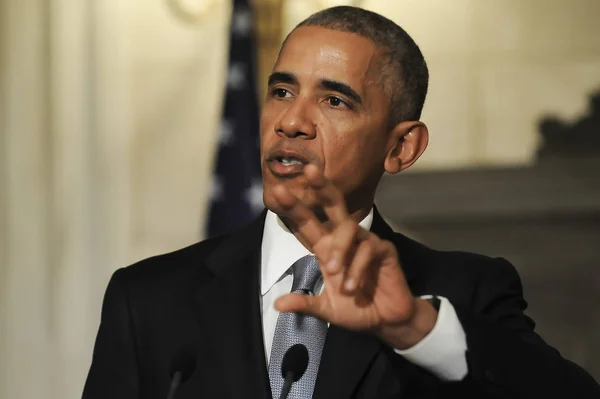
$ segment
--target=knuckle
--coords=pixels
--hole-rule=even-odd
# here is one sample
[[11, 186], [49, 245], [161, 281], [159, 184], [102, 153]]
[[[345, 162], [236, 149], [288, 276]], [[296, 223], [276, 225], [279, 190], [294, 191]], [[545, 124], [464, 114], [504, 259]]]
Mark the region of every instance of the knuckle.
[[396, 249], [393, 243], [387, 240], [380, 240], [380, 244], [379, 244], [383, 250], [388, 251], [395, 251]]
[[347, 240], [352, 240], [357, 236], [359, 226], [355, 222], [351, 220], [346, 220], [339, 225], [336, 230], [336, 236], [343, 237]]
[[370, 241], [363, 241], [360, 245], [360, 249], [363, 253], [365, 257], [365, 258], [369, 258], [373, 256], [375, 252], [375, 248], [374, 244]]
[[392, 242], [388, 241], [386, 241], [387, 245], [387, 247], [392, 254], [396, 257], [398, 257], [398, 252], [396, 247]]
[[342, 224], [346, 227], [345, 228], [352, 232], [354, 234], [356, 234], [358, 231], [360, 227], [357, 223], [350, 219], [347, 220]]

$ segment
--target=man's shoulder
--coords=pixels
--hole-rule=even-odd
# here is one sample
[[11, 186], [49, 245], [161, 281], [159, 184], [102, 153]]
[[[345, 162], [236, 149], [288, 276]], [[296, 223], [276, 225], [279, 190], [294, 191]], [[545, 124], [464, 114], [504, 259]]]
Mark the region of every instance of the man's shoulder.
[[513, 265], [504, 258], [491, 256], [463, 250], [444, 250], [436, 249], [399, 233], [394, 233], [392, 242], [393, 241], [398, 251], [401, 261], [404, 257], [407, 262], [412, 263], [422, 274], [444, 276], [475, 278], [490, 274], [515, 274], [516, 271]]
[[154, 283], [164, 284], [171, 280], [175, 280], [186, 279], [194, 275], [200, 276], [209, 272], [205, 266], [205, 260], [219, 245], [227, 236], [222, 236], [204, 240], [174, 251], [146, 258], [135, 263], [117, 270], [115, 274], [120, 279], [124, 281], [129, 285], [146, 285]]

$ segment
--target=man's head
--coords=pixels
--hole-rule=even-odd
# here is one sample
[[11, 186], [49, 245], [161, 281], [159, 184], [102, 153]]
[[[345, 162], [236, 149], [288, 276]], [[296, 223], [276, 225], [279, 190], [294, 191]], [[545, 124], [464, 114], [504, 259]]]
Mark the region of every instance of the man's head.
[[427, 127], [418, 121], [427, 92], [428, 76], [426, 64], [418, 47], [405, 31], [391, 21], [377, 14], [355, 7], [334, 7], [313, 15], [298, 25], [285, 40], [269, 80], [269, 87], [261, 118], [261, 146], [265, 205], [271, 209], [275, 208], [271, 189], [281, 183], [303, 201], [313, 205], [317, 201], [306, 187], [301, 171], [305, 164], [313, 163], [343, 192], [349, 210], [352, 214], [371, 207], [377, 185], [384, 171], [396, 173], [410, 166], [424, 152], [428, 138]]

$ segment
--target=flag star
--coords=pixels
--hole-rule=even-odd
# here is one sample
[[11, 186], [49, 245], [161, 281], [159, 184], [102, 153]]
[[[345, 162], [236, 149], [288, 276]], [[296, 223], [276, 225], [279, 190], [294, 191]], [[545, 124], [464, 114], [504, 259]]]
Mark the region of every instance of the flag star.
[[231, 144], [235, 141], [234, 128], [233, 123], [229, 120], [222, 120], [220, 124], [219, 131], [219, 144], [222, 146], [227, 146]]
[[239, 10], [234, 13], [232, 17], [232, 30], [236, 35], [241, 36], [246, 36], [250, 32], [252, 23], [252, 16], [248, 8], [243, 10]]
[[209, 188], [209, 197], [212, 202], [216, 202], [222, 199], [223, 195], [223, 185], [221, 180], [219, 176], [215, 175], [214, 175], [210, 183]]
[[243, 63], [233, 63], [230, 67], [228, 72], [227, 85], [229, 89], [236, 90], [242, 89], [246, 84], [246, 69]]
[[250, 188], [247, 189], [245, 193], [245, 198], [249, 205], [253, 213], [256, 214], [260, 212], [264, 208], [262, 183], [261, 180], [255, 179], [252, 183]]

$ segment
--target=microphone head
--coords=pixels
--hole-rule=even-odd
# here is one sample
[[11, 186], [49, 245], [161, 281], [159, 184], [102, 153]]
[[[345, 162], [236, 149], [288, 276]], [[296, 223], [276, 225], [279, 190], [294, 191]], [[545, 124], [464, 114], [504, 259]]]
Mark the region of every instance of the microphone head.
[[191, 348], [186, 348], [181, 350], [173, 359], [171, 364], [170, 375], [172, 379], [175, 372], [180, 372], [182, 376], [181, 383], [186, 382], [191, 376], [195, 370], [196, 366], [196, 358], [195, 351]]
[[305, 345], [301, 344], [295, 344], [287, 350], [283, 358], [282, 365], [282, 373], [284, 380], [288, 373], [292, 372], [294, 377], [293, 381], [296, 382], [302, 377], [306, 370], [308, 366], [309, 360], [309, 356], [308, 351]]

